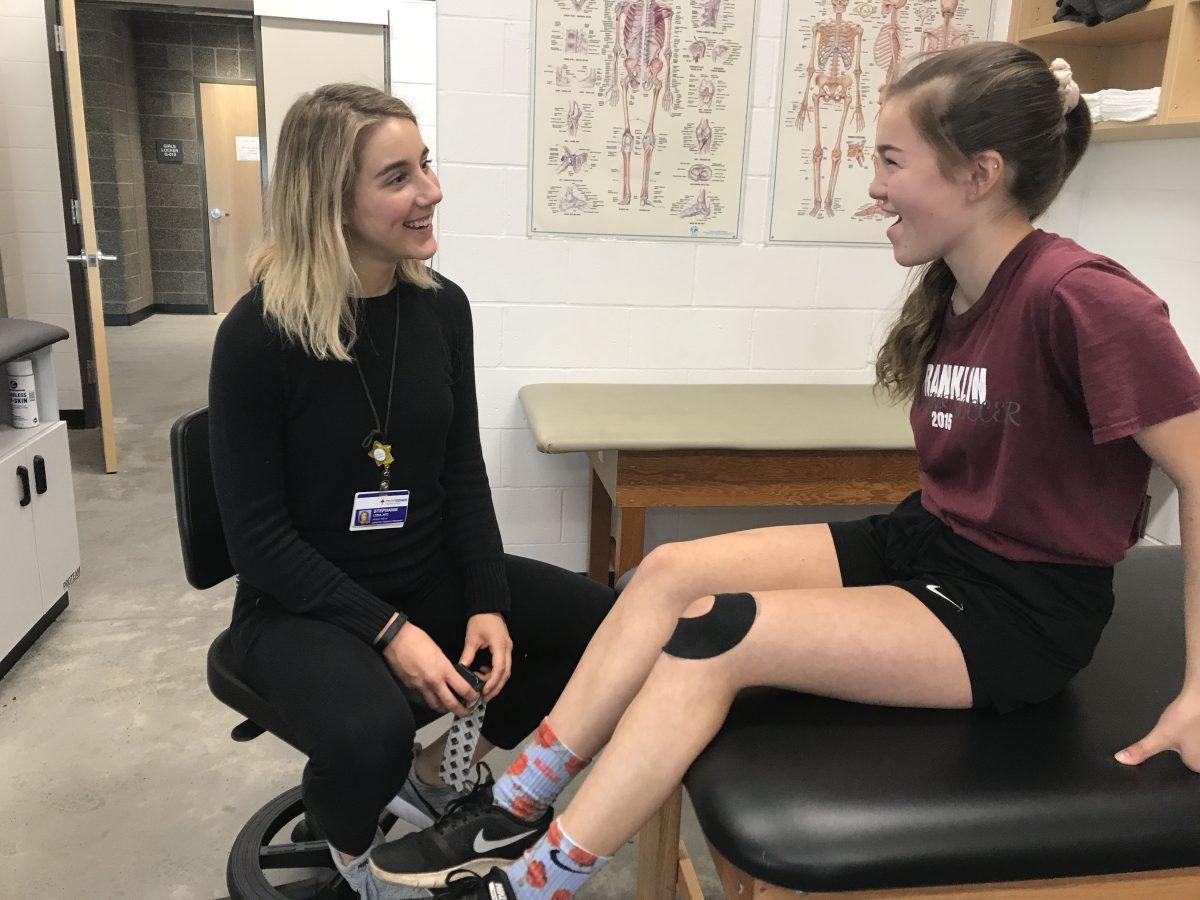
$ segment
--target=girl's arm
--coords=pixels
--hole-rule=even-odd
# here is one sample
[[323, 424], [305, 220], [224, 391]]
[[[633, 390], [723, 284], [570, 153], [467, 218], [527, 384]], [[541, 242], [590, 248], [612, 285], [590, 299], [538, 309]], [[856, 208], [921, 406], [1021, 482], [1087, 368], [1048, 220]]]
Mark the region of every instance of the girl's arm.
[[1183, 684], [1179, 695], [1164, 711], [1154, 728], [1141, 740], [1119, 752], [1116, 757], [1120, 762], [1136, 765], [1164, 750], [1175, 750], [1192, 771], [1200, 772], [1200, 409], [1144, 429], [1134, 435], [1140, 446], [1164, 470], [1178, 490], [1181, 539], [1185, 568], [1185, 610], [1186, 664]]

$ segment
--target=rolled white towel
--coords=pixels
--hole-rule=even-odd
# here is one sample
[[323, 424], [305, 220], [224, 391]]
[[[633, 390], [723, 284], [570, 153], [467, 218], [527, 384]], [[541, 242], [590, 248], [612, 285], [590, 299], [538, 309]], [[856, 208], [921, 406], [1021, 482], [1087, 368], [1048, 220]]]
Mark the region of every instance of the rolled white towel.
[[1158, 112], [1161, 90], [1158, 86], [1148, 89], [1131, 91], [1119, 89], [1108, 89], [1103, 92], [1102, 109], [1105, 119], [1112, 121], [1132, 122], [1154, 117]]
[[1150, 89], [1128, 90], [1112, 88], [1089, 94], [1081, 94], [1090, 111], [1093, 123], [1104, 121], [1136, 122], [1154, 117], [1158, 112], [1161, 90], [1158, 86]]

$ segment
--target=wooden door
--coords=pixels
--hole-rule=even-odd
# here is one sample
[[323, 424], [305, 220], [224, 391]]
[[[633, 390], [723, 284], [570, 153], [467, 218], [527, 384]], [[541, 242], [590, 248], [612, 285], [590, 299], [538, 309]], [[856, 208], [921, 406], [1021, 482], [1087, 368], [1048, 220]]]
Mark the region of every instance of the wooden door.
[[214, 313], [226, 312], [251, 287], [246, 258], [261, 233], [262, 213], [257, 96], [255, 85], [201, 82], [200, 87], [200, 109], [203, 144], [207, 218], [209, 233], [210, 265]]
[[[87, 303], [91, 326], [91, 348], [80, 348], [86, 358], [94, 359], [104, 463], [107, 473], [117, 472], [117, 452], [106, 339], [103, 316], [103, 300], [99, 266], [104, 264], [104, 253], [97, 243], [83, 102], [79, 49], [74, 0], [59, 0], [58, 10], [63, 42], [63, 63], [68, 109], [70, 148], [76, 179], [82, 239], [81, 254], [69, 258], [85, 272]], [[86, 337], [81, 331], [76, 338], [82, 342]]]

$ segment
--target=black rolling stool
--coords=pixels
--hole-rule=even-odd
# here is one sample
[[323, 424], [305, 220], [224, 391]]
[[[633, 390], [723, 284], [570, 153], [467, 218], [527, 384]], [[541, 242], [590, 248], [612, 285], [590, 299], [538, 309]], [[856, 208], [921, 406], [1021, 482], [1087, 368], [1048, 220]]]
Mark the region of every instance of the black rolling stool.
[[[356, 896], [334, 868], [327, 846], [314, 824], [307, 819], [299, 785], [274, 798], [252, 816], [235, 839], [227, 864], [227, 884], [232, 900], [283, 900], [288, 897], [314, 900], [339, 900]], [[198, 590], [208, 589], [234, 576], [219, 515], [211, 471], [208, 434], [208, 411], [206, 407], [181, 416], [171, 428], [171, 451], [174, 487], [182, 553], [187, 581]], [[214, 639], [207, 657], [207, 681], [214, 696], [247, 719], [232, 729], [232, 739], [246, 743], [267, 731], [299, 750], [298, 744], [265, 700], [240, 679], [236, 669], [228, 628]], [[274, 886], [266, 877], [268, 870], [321, 869], [316, 876]], [[413, 710], [418, 726], [426, 724], [440, 714], [414, 704]], [[385, 812], [379, 824], [386, 834], [395, 823], [395, 817]], [[271, 843], [288, 825], [293, 825], [288, 842]]]

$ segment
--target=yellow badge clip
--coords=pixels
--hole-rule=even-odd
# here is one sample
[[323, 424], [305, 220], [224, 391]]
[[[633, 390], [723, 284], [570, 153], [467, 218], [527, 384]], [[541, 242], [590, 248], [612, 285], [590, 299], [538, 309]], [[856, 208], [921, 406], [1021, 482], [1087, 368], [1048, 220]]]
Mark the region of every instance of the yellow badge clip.
[[391, 452], [391, 445], [375, 440], [368, 454], [378, 467], [389, 467], [394, 461]]

